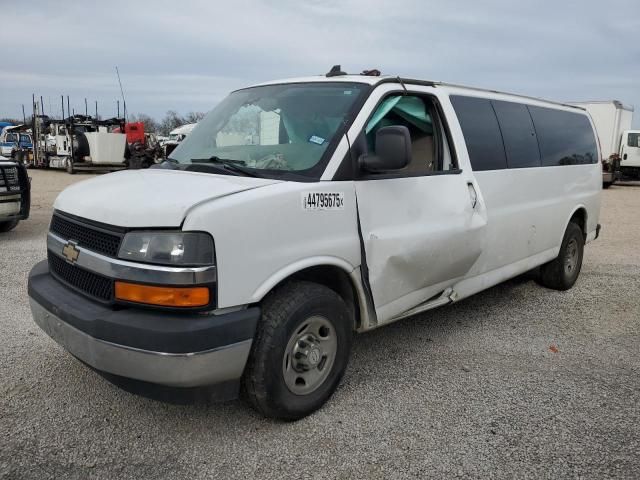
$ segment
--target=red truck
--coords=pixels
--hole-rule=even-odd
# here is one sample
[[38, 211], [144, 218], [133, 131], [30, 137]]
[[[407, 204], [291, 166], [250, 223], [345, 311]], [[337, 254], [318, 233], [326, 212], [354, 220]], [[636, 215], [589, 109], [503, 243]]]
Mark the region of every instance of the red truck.
[[[151, 133], [145, 133], [144, 122], [130, 122], [124, 124], [124, 132], [126, 136], [128, 147], [128, 164], [129, 168], [146, 168], [151, 165], [158, 162], [162, 157], [162, 149], [160, 148], [155, 134]], [[121, 132], [121, 129], [116, 129], [115, 132]]]
[[[124, 128], [127, 139], [127, 143], [130, 145], [136, 142], [141, 142], [139, 143], [146, 144], [145, 139], [144, 122], [131, 122], [125, 124]], [[113, 130], [116, 133], [122, 133], [120, 127]]]

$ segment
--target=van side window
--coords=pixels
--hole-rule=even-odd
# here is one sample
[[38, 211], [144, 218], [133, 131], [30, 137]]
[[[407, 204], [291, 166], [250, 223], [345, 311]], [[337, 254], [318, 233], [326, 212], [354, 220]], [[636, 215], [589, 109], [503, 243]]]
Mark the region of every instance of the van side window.
[[376, 132], [381, 128], [387, 126], [404, 126], [408, 128], [411, 137], [412, 157], [411, 163], [401, 171], [411, 174], [427, 173], [440, 170], [437, 160], [435, 136], [435, 130], [430, 106], [421, 97], [409, 95], [394, 95], [384, 99], [368, 122], [365, 128], [365, 133], [368, 150], [374, 152]]
[[640, 147], [640, 133], [629, 133], [628, 136], [627, 146], [632, 147]]
[[491, 100], [495, 112], [499, 123], [506, 153], [508, 168], [516, 168], [537, 167], [541, 166], [540, 152], [533, 122], [526, 105], [512, 102]]
[[462, 129], [473, 170], [477, 171], [503, 169], [507, 168], [507, 161], [499, 124], [490, 100], [480, 98], [460, 96], [451, 96], [450, 98]]
[[594, 163], [598, 162], [596, 139], [591, 125], [587, 116], [583, 114], [534, 106], [528, 106], [537, 133], [542, 159], [542, 166], [570, 165]]

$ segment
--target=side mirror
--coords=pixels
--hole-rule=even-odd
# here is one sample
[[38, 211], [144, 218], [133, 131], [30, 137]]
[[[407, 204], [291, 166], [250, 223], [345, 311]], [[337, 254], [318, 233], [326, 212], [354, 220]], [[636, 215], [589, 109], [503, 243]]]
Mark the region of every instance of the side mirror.
[[404, 126], [388, 126], [380, 128], [376, 133], [375, 144], [375, 154], [362, 155], [359, 160], [361, 170], [372, 172], [382, 172], [402, 169], [408, 165], [411, 161], [412, 156], [411, 149], [411, 141], [408, 128]]

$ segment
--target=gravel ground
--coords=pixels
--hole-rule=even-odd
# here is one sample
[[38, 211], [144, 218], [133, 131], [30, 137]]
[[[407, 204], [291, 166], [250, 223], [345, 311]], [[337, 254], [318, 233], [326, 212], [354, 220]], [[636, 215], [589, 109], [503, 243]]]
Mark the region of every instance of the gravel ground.
[[45, 256], [44, 238], [54, 197], [62, 188], [87, 176], [45, 171], [32, 171], [34, 196], [31, 218], [0, 239], [0, 293], [0, 477], [11, 478], [283, 478], [535, 477], [640, 478], [640, 247], [640, 183], [615, 186], [603, 193], [602, 238], [588, 246], [582, 274], [575, 288], [564, 293], [543, 289], [526, 276], [513, 280], [447, 308], [436, 310], [357, 337], [348, 373], [332, 400], [318, 413], [293, 424], [264, 420], [241, 402], [213, 403], [204, 394], [161, 391], [144, 395], [129, 393], [69, 356], [33, 324], [27, 304], [26, 281], [30, 267]]

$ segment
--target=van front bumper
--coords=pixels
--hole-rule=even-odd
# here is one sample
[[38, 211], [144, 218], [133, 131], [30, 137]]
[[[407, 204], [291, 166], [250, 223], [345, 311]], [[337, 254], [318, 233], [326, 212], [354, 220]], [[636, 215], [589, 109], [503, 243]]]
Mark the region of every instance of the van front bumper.
[[209, 314], [188, 314], [130, 308], [118, 310], [96, 303], [58, 282], [49, 272], [47, 261], [35, 265], [30, 274], [28, 288], [33, 319], [50, 337], [79, 359], [98, 370], [125, 377], [169, 386], [182, 387], [203, 386], [240, 379], [247, 361], [260, 311], [254, 307], [219, 315]]

